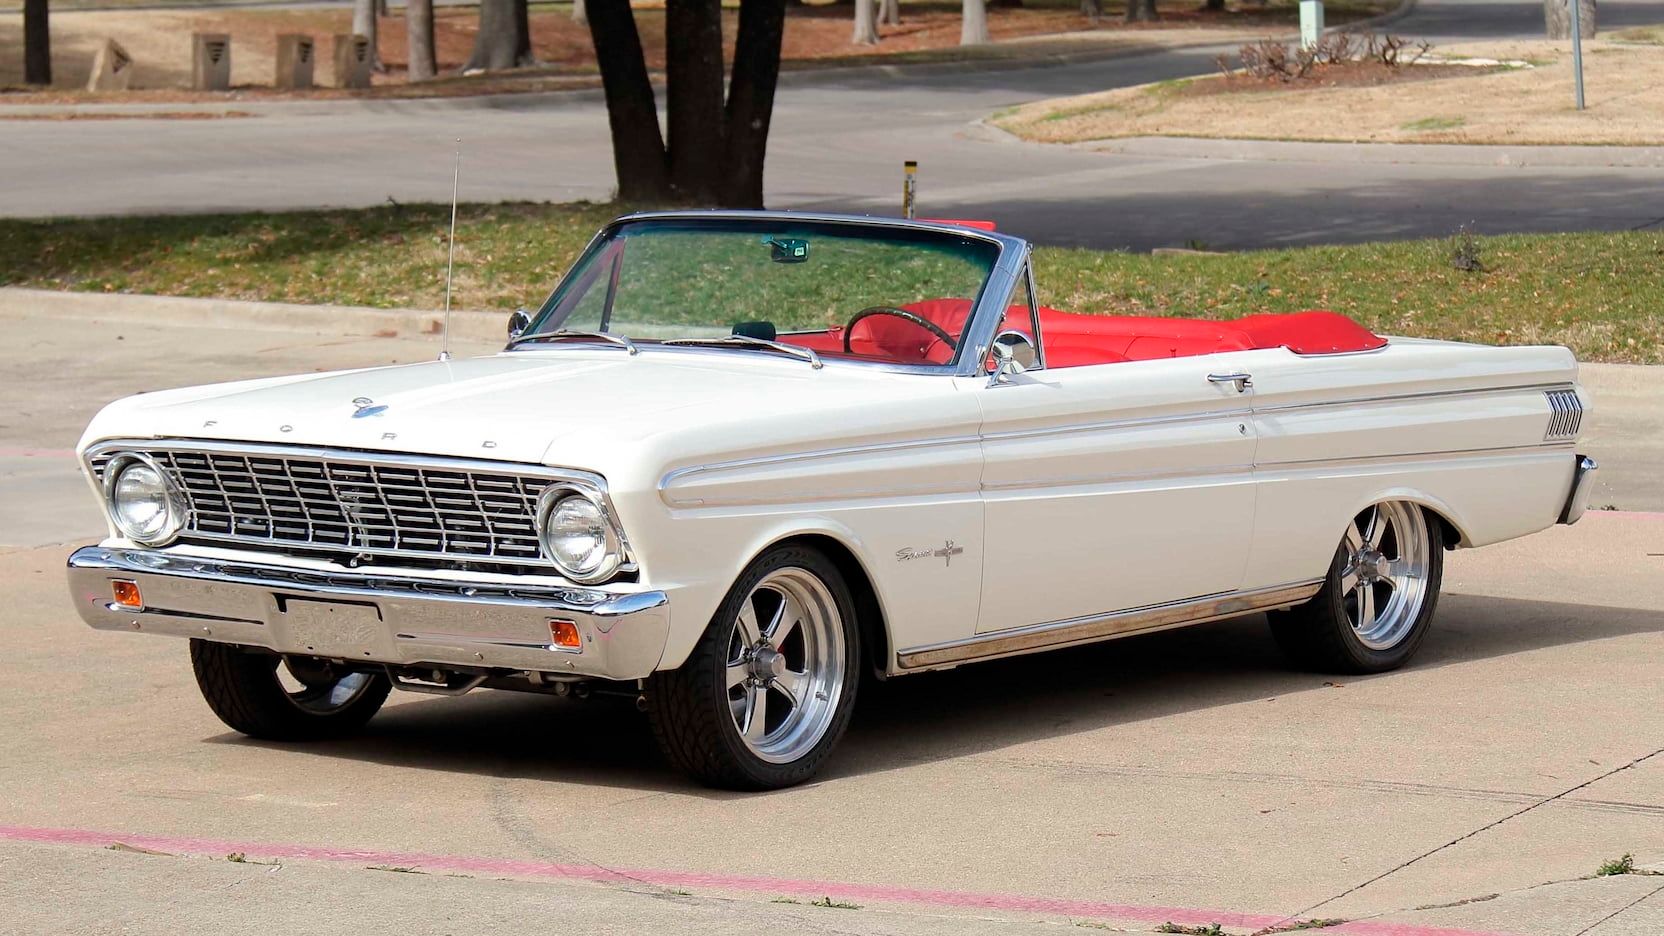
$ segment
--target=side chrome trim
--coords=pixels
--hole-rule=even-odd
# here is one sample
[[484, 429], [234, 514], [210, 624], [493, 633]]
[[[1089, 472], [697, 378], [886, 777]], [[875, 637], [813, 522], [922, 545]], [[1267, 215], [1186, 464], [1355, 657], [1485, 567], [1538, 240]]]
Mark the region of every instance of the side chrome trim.
[[1568, 525], [1576, 523], [1586, 511], [1593, 487], [1594, 478], [1598, 469], [1598, 464], [1594, 459], [1587, 456], [1579, 455], [1567, 501], [1557, 522]]
[[669, 471], [658, 482], [657, 489], [665, 502], [674, 506], [700, 506], [699, 499], [679, 500], [672, 495], [671, 488], [677, 483], [702, 474], [775, 465], [794, 464], [808, 461], [962, 445], [977, 445], [983, 440], [975, 434], [839, 447], [776, 455], [770, 455], [698, 465], [687, 466]]
[[1205, 411], [1130, 418], [1064, 425], [1060, 426], [1005, 430], [986, 433], [981, 437], [983, 441], [993, 442], [1126, 429], [1133, 429], [1219, 420], [1244, 419], [1252, 415], [1251, 408], [1244, 406], [1225, 409], [1210, 409]]
[[1434, 458], [1467, 458], [1538, 453], [1550, 453], [1569, 448], [1573, 442], [1556, 443], [1533, 443], [1511, 446], [1366, 455], [1303, 460], [1289, 460], [1257, 463], [1256, 469], [1262, 471], [1273, 469], [1306, 470], [1374, 463], [1392, 464]]
[[1315, 595], [1322, 585], [1322, 579], [1267, 588], [1221, 594], [998, 631], [962, 640], [907, 649], [898, 652], [897, 663], [902, 670], [916, 670], [1040, 651], [1125, 636], [1136, 633], [1203, 623], [1299, 603]]
[[1257, 414], [1265, 414], [1318, 408], [1416, 401], [1430, 399], [1539, 391], [1572, 390], [1573, 384], [1562, 382], [1547, 384], [1529, 384], [1494, 387], [1466, 388], [1396, 394], [1388, 394], [1344, 399], [1263, 405], [1256, 404], [1254, 409]]

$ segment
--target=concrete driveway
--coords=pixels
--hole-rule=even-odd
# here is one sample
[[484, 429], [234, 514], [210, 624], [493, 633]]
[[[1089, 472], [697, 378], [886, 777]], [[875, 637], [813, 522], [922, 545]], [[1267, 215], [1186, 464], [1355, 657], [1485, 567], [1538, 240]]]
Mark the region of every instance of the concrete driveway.
[[1299, 918], [1347, 919], [1331, 931], [1359, 936], [1652, 935], [1664, 930], [1664, 879], [1635, 875], [1581, 879], [1627, 852], [1643, 867], [1664, 862], [1664, 697], [1657, 670], [1664, 643], [1664, 513], [1601, 513], [1522, 541], [1451, 556], [1437, 625], [1415, 667], [1388, 676], [1340, 680], [1286, 670], [1258, 617], [875, 685], [826, 778], [805, 788], [757, 797], [716, 793], [692, 786], [660, 763], [643, 719], [625, 702], [575, 703], [483, 691], [457, 700], [398, 695], [360, 739], [296, 748], [252, 742], [224, 730], [197, 697], [182, 642], [88, 631], [70, 611], [61, 566], [71, 543], [97, 536], [99, 517], [65, 452], [93, 409], [109, 396], [178, 383], [430, 357], [433, 339], [357, 339], [269, 331], [53, 322], [11, 314], [0, 362], [10, 379], [0, 441], [0, 512], [9, 518], [0, 555], [0, 621], [9, 647], [0, 668], [0, 917], [14, 933], [471, 933], [537, 926], [559, 932], [1059, 932], [1060, 923], [1147, 931], [1166, 922], [1249, 933]]
[[[1209, 158], [1204, 154], [1153, 157], [1017, 144], [982, 131], [973, 124], [996, 109], [1035, 99], [1211, 72], [1222, 47], [1174, 50], [1151, 48], [1116, 58], [1057, 66], [968, 72], [930, 68], [791, 73], [782, 82], [771, 135], [766, 194], [770, 206], [896, 212], [902, 160], [920, 160], [920, 203], [929, 215], [996, 218], [1003, 226], [1039, 242], [1140, 250], [1198, 240], [1223, 249], [1446, 235], [1467, 223], [1480, 233], [1641, 228], [1664, 220], [1664, 168], [1596, 165], [1451, 165], [1434, 162], [1359, 163], [1342, 149], [1314, 149], [1309, 160]], [[9, 121], [0, 151], [0, 175], [10, 182], [0, 212], [20, 216], [352, 206], [447, 199], [453, 138], [464, 140], [463, 198], [476, 200], [609, 198], [615, 187], [604, 108], [594, 92], [475, 100], [235, 105], [257, 117], [225, 120]], [[1537, 34], [1541, 31], [1541, 8], [1531, 3], [1427, 0], [1391, 31], [1435, 38]], [[1601, 4], [1602, 25], [1664, 21], [1660, 0], [1612, 0]]]

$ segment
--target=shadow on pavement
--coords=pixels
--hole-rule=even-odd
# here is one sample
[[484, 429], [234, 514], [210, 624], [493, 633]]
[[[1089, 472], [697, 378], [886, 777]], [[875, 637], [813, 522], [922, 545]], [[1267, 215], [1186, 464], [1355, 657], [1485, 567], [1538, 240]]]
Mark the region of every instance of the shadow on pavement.
[[[1012, 745], [1321, 688], [1326, 676], [1289, 670], [1266, 629], [1262, 615], [1233, 620], [865, 685], [853, 725], [824, 776], [825, 781], [995, 751]], [[306, 747], [307, 753], [393, 766], [728, 798], [741, 795], [700, 789], [663, 764], [647, 723], [628, 700], [607, 698], [583, 702], [487, 690], [456, 699], [407, 701], [384, 710], [361, 737]], [[1626, 635], [1664, 632], [1664, 612], [1447, 594], [1413, 668], [1429, 669]], [[214, 743], [265, 745], [226, 733], [209, 739]], [[1395, 678], [1391, 675], [1345, 678], [1348, 683]]]

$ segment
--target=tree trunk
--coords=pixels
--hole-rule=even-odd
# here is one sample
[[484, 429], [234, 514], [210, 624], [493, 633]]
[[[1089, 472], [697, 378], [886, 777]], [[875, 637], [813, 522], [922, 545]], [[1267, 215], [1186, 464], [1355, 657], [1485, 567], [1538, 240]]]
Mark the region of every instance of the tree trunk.
[[515, 0], [516, 41], [515, 66], [526, 66], [535, 64], [535, 59], [532, 48], [529, 21], [529, 0]]
[[1155, 21], [1160, 18], [1156, 8], [1156, 0], [1127, 0], [1125, 22], [1144, 22]]
[[24, 0], [23, 9], [24, 62], [25, 82], [29, 84], [50, 85], [52, 79], [50, 53], [50, 38], [48, 16], [48, 0]]
[[[1553, 40], [1571, 39], [1570, 0], [1543, 0], [1543, 5], [1547, 38]], [[1596, 0], [1581, 0], [1578, 4], [1580, 12], [1580, 25], [1581, 39], [1592, 39], [1596, 33]]]
[[573, 0], [572, 9], [572, 17], [574, 22], [580, 25], [587, 25], [588, 19], [585, 0]]
[[473, 50], [463, 69], [466, 73], [472, 71], [509, 69], [518, 64], [518, 55], [523, 45], [519, 34], [516, 0], [479, 0], [479, 25]]
[[429, 80], [437, 76], [437, 64], [434, 37], [434, 15], [433, 0], [407, 0], [406, 12], [408, 45], [408, 80], [412, 82]]
[[1086, 17], [1094, 24], [1098, 23], [1103, 14], [1102, 0], [1081, 0], [1081, 14]]
[[378, 0], [354, 0], [353, 6], [352, 29], [353, 34], [365, 37], [368, 41], [372, 70], [378, 72], [386, 71], [379, 57]]
[[901, 13], [898, 0], [881, 0], [879, 20], [884, 25], [897, 26], [901, 24]]
[[963, 0], [962, 9], [962, 22], [961, 45], [987, 44], [990, 40], [986, 12], [986, 0]]
[[629, 0], [586, 0], [586, 14], [602, 80], [610, 127], [619, 200], [634, 203], [660, 203], [670, 198], [666, 152], [658, 120], [655, 96], [646, 66], [641, 43]]
[[878, 0], [856, 0], [854, 7], [854, 23], [851, 43], [859, 45], [876, 45], [879, 41], [877, 29], [875, 4]]
[[[728, 131], [725, 180], [722, 201], [729, 207], [759, 209], [763, 208], [763, 174], [767, 141], [779, 71], [785, 14], [785, 0], [742, 0], [729, 94], [725, 112]], [[871, 0], [857, 0], [870, 5]]]
[[725, 172], [724, 75], [720, 0], [665, 0], [666, 100], [670, 187], [678, 202], [699, 205], [719, 202], [719, 184]]

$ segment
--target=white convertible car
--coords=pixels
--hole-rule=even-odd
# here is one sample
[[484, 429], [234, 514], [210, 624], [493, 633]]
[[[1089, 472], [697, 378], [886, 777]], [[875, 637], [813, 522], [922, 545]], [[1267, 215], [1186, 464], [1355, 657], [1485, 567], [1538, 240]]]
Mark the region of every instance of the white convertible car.
[[361, 727], [394, 687], [449, 695], [484, 687], [577, 695], [628, 692], [646, 712], [669, 760], [709, 784], [749, 789], [784, 787], [816, 774], [845, 731], [860, 683], [1258, 612], [1298, 664], [1342, 672], [1378, 672], [1405, 664], [1426, 636], [1438, 598], [1444, 549], [1481, 546], [1579, 519], [1596, 465], [1575, 452], [1585, 403], [1572, 354], [1562, 347], [1494, 347], [1378, 336], [1341, 316], [1319, 311], [1221, 321], [1074, 315], [1038, 305], [1027, 243], [979, 222], [923, 222], [765, 212], [635, 214], [605, 227], [536, 314], [515, 313], [506, 349], [486, 357], [153, 392], [112, 403], [93, 420], [78, 449], [109, 518], [109, 538], [69, 557], [69, 585], [81, 616], [95, 628], [184, 636], [206, 702], [232, 728], [257, 737], [304, 741]]

